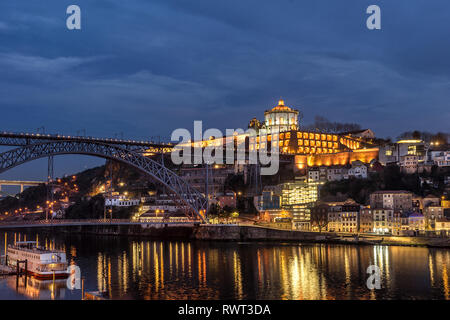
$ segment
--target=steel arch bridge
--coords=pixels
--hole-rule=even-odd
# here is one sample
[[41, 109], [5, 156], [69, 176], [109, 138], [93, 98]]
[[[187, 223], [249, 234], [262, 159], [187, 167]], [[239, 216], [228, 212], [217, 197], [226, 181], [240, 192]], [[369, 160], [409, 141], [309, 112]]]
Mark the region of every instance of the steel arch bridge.
[[188, 210], [193, 217], [205, 222], [205, 214], [207, 207], [207, 199], [197, 190], [191, 186], [172, 171], [157, 162], [145, 157], [140, 154], [117, 145], [113, 145], [92, 141], [82, 141], [65, 140], [37, 143], [28, 145], [0, 153], [0, 174], [19, 165], [41, 158], [59, 155], [75, 154], [88, 155], [117, 161], [131, 166], [148, 175], [161, 183], [174, 193]]

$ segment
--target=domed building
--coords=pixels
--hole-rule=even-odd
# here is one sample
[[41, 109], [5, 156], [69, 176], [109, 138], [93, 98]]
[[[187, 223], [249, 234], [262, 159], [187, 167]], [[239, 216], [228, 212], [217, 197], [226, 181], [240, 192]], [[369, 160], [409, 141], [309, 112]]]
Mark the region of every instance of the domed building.
[[268, 132], [280, 132], [292, 130], [298, 130], [298, 119], [299, 111], [289, 107], [284, 104], [284, 100], [280, 99], [277, 106], [276, 106], [270, 110], [266, 110], [264, 114], [265, 116], [265, 127]]

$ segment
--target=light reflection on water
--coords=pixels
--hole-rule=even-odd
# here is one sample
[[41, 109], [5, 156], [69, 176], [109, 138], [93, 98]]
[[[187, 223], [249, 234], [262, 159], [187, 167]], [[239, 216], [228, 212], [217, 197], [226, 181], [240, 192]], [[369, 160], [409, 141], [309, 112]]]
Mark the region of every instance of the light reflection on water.
[[[87, 291], [107, 291], [112, 299], [324, 299], [450, 299], [449, 280], [450, 250], [407, 247], [367, 246], [280, 243], [251, 243], [158, 241], [121, 237], [106, 237], [71, 235], [49, 235], [39, 234], [39, 243], [65, 250], [69, 260], [73, 260], [81, 269]], [[0, 280], [0, 299], [80, 299], [80, 290], [69, 290], [63, 286], [53, 288], [42, 284], [16, 290], [16, 281], [14, 277]], [[379, 266], [382, 272], [381, 289], [373, 291], [367, 289], [366, 282], [368, 275], [365, 270], [372, 264]], [[8, 243], [14, 242], [14, 233], [8, 233]], [[37, 234], [28, 234], [27, 239], [34, 239]]]

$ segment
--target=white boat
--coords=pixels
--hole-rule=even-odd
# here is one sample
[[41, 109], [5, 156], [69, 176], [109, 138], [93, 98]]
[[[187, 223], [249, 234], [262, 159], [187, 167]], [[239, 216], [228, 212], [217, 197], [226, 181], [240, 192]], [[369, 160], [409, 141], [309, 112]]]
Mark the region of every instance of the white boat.
[[[21, 242], [16, 242], [15, 245], [8, 245], [7, 254], [8, 265], [14, 268], [17, 268], [17, 261], [27, 261], [27, 273], [32, 276], [38, 279], [63, 279], [69, 276], [68, 270], [68, 265], [65, 252], [56, 250], [47, 250], [41, 247], [38, 247], [36, 241], [23, 241]], [[19, 266], [22, 271], [24, 271], [25, 264], [20, 262]]]

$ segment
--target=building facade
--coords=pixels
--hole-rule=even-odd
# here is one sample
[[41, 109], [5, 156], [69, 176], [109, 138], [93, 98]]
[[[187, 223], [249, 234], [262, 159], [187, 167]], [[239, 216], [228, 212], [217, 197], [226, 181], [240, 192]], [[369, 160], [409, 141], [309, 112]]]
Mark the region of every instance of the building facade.
[[394, 210], [392, 209], [374, 209], [372, 210], [373, 216], [373, 232], [383, 234], [392, 234], [393, 230], [394, 214]]
[[309, 182], [304, 179], [300, 179], [293, 182], [289, 182], [281, 184], [281, 208], [290, 212], [292, 212], [293, 222], [294, 228], [300, 230], [310, 230], [310, 212], [315, 203], [318, 199], [319, 186], [320, 182]]
[[397, 210], [412, 210], [412, 201], [413, 195], [411, 192], [402, 190], [394, 191], [376, 191], [370, 195], [370, 207], [380, 209], [378, 208]]

